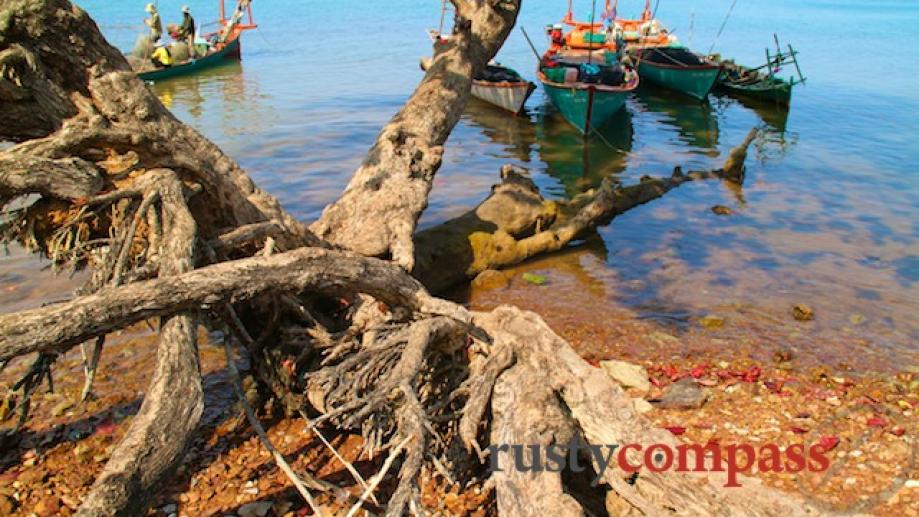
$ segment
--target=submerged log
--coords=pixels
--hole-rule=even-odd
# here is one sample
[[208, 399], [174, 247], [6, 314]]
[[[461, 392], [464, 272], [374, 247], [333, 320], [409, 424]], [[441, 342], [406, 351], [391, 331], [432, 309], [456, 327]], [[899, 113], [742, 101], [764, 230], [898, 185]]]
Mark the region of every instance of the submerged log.
[[483, 271], [514, 265], [540, 254], [560, 250], [598, 225], [606, 224], [617, 215], [661, 197], [672, 189], [689, 182], [710, 179], [719, 179], [739, 185], [743, 179], [743, 165], [747, 149], [759, 131], [755, 128], [749, 132], [744, 141], [731, 150], [723, 167], [712, 171], [694, 171], [684, 174], [677, 169], [670, 178], [644, 178], [637, 184], [623, 187], [606, 179], [599, 188], [584, 193], [569, 201], [552, 201], [544, 199], [535, 184], [524, 170], [509, 165], [501, 169], [501, 184], [493, 186], [491, 195], [475, 208], [457, 218], [421, 232], [415, 237], [416, 253], [414, 274], [431, 292], [438, 292], [471, 279]]

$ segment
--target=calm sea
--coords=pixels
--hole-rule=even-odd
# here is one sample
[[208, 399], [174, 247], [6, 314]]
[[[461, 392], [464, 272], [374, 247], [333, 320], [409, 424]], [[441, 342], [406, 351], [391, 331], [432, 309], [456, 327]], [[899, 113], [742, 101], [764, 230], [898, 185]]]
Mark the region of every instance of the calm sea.
[[[813, 336], [816, 348], [856, 339], [894, 365], [907, 361], [919, 364], [919, 119], [919, 47], [912, 44], [919, 24], [919, 1], [738, 0], [721, 36], [715, 38], [732, 0], [660, 1], [657, 15], [696, 51], [714, 51], [748, 64], [761, 64], [775, 34], [798, 50], [807, 85], [796, 89], [789, 113], [717, 96], [703, 104], [645, 87], [584, 151], [578, 135], [548, 106], [540, 90], [530, 100], [527, 116], [512, 118], [474, 101], [450, 139], [423, 225], [431, 225], [467, 210], [486, 195], [502, 163], [526, 166], [547, 195], [564, 198], [613, 175], [629, 184], [644, 174], [668, 174], [676, 164], [686, 169], [715, 167], [754, 125], [766, 130], [751, 152], [746, 181], [740, 190], [715, 182], [690, 184], [617, 219], [582, 246], [578, 272], [601, 290], [558, 292], [573, 307], [591, 304], [602, 319], [604, 307], [628, 308], [635, 316], [678, 326], [710, 312], [725, 315], [733, 326], [743, 327], [748, 308], [784, 321], [792, 304], [805, 302], [817, 311], [817, 320], [792, 332]], [[301, 219], [312, 219], [340, 192], [379, 130], [405, 100], [421, 77], [417, 62], [431, 48], [424, 29], [438, 26], [440, 0], [257, 2], [252, 3], [259, 29], [243, 35], [243, 63], [231, 63], [198, 76], [164, 82], [153, 88], [166, 105], [241, 162], [258, 182]], [[0, 262], [0, 311], [16, 310], [59, 295], [71, 284], [41, 271], [41, 264], [15, 250]], [[113, 45], [130, 50], [142, 28], [144, 1], [79, 0]], [[562, 18], [567, 2], [524, 0], [518, 24], [528, 29], [541, 51], [544, 46], [542, 27]], [[497, 58], [532, 79], [535, 59], [517, 28]], [[217, 2], [187, 0], [200, 25], [217, 18]], [[165, 23], [178, 22], [182, 1], [159, 1]], [[619, 14], [637, 17], [643, 2], [622, 0]], [[734, 216], [715, 216], [709, 208], [718, 204], [732, 207]], [[543, 269], [550, 277], [568, 274], [548, 261]], [[580, 18], [589, 16], [590, 2], [575, 1]]]

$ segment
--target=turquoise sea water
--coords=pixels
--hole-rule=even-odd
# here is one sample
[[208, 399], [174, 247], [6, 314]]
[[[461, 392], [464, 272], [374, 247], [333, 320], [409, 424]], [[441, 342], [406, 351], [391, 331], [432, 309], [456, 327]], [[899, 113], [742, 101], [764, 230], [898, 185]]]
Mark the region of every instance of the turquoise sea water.
[[[714, 42], [714, 51], [748, 64], [760, 64], [775, 34], [799, 50], [808, 85], [796, 89], [788, 116], [767, 107], [748, 105], [720, 96], [703, 104], [652, 88], [642, 88], [583, 153], [579, 135], [549, 107], [541, 89], [532, 97], [525, 117], [511, 118], [473, 100], [447, 144], [447, 152], [422, 224], [428, 226], [467, 210], [486, 195], [502, 163], [526, 166], [548, 196], [567, 197], [613, 174], [628, 184], [644, 174], [668, 174], [676, 164], [686, 169], [715, 167], [754, 125], [767, 130], [752, 150], [742, 191], [714, 182], [689, 184], [602, 227], [586, 247], [600, 260], [584, 260], [584, 269], [605, 287], [602, 296], [570, 303], [604, 305], [628, 307], [638, 316], [678, 323], [706, 313], [747, 305], [784, 319], [792, 303], [813, 305], [819, 317], [806, 331], [819, 330], [819, 346], [833, 347], [835, 332], [849, 340], [853, 335], [894, 362], [919, 362], [919, 114], [919, 48], [913, 44], [919, 19], [919, 1], [738, 1], [721, 37], [713, 41], [732, 0], [661, 1], [657, 14], [686, 44], [705, 53]], [[258, 182], [300, 218], [312, 219], [340, 192], [382, 126], [397, 111], [421, 77], [417, 61], [431, 50], [424, 29], [438, 25], [440, 0], [256, 2], [252, 3], [259, 29], [243, 36], [243, 59], [198, 76], [156, 84], [153, 89], [174, 112], [240, 161]], [[144, 1], [79, 0], [114, 45], [128, 51], [142, 29]], [[0, 311], [31, 305], [60, 287], [37, 272], [34, 261], [16, 256], [0, 260], [0, 282], [24, 284], [22, 288], [0, 291]], [[542, 26], [561, 19], [567, 2], [524, 0], [517, 26], [525, 26], [543, 50]], [[516, 28], [497, 58], [533, 80], [536, 60]], [[217, 2], [187, 0], [201, 25], [216, 18]], [[165, 0], [158, 3], [166, 23], [178, 21], [181, 1]], [[619, 14], [637, 17], [643, 2], [621, 1]], [[721, 218], [709, 210], [715, 204], [731, 206], [735, 215]], [[582, 0], [575, 11], [585, 19], [591, 4]]]

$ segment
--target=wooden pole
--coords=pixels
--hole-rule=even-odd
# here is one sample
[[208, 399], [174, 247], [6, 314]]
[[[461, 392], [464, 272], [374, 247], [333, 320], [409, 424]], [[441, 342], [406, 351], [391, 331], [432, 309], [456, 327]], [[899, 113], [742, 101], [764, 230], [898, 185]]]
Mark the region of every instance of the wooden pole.
[[527, 42], [538, 62], [540, 64], [542, 59], [540, 56], [535, 46], [529, 37], [527, 32], [523, 26], [520, 27], [524, 35]]

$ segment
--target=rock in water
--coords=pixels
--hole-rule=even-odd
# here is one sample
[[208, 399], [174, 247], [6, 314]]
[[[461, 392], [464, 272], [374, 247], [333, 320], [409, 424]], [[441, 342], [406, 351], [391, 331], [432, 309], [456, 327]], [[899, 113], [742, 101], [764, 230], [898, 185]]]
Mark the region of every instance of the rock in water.
[[712, 315], [708, 315], [699, 319], [699, 323], [706, 329], [716, 329], [724, 327], [725, 319], [719, 316]]
[[808, 306], [804, 304], [798, 304], [793, 307], [792, 312], [795, 319], [799, 321], [809, 321], [813, 319], [814, 315], [814, 311]]
[[498, 289], [507, 287], [509, 282], [504, 273], [496, 270], [489, 269], [478, 274], [472, 282], [473, 287], [481, 289]]
[[600, 366], [613, 380], [625, 388], [633, 388], [645, 394], [649, 391], [651, 387], [647, 371], [639, 365], [634, 364], [622, 361], [611, 360], [609, 361], [601, 361]]
[[701, 407], [708, 400], [708, 395], [692, 378], [685, 378], [668, 386], [660, 399], [656, 401], [652, 401], [658, 408], [667, 409], [696, 409]]
[[718, 215], [729, 215], [733, 214], [733, 210], [726, 206], [720, 205], [716, 205], [711, 208], [712, 212]]

